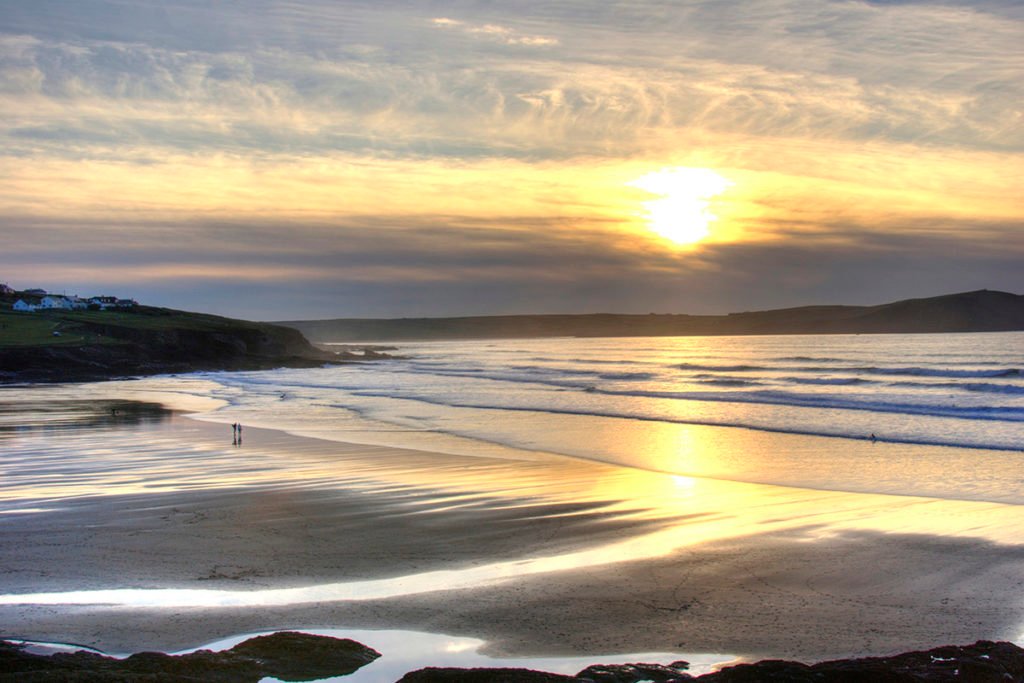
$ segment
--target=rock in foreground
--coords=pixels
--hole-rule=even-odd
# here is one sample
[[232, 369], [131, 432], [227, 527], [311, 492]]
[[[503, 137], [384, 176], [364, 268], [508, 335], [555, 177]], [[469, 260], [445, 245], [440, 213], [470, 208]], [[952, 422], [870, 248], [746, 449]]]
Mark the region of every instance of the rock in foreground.
[[86, 652], [62, 653], [46, 656], [27, 653], [15, 645], [0, 640], [0, 681], [37, 682], [66, 681], [136, 681], [175, 683], [188, 681], [254, 683], [267, 676], [289, 681], [307, 681], [349, 674], [378, 658], [380, 653], [355, 641], [291, 632], [282, 632], [247, 640], [224, 652], [202, 650], [191, 654], [176, 656], [153, 652], [138, 653], [122, 660]]
[[729, 667], [717, 672], [696, 677], [680, 672], [674, 676], [667, 676], [669, 668], [682, 669], [682, 661], [665, 668], [654, 665], [616, 665], [588, 667], [573, 677], [518, 669], [424, 669], [407, 674], [399, 683], [559, 683], [635, 683], [639, 681], [726, 683], [938, 683], [969, 681], [973, 683], [1024, 683], [1024, 649], [1007, 642], [980, 641], [970, 646], [945, 646], [922, 652], [911, 652], [889, 657], [837, 660], [811, 665], [793, 662], [771, 660]]
[[570, 676], [518, 668], [480, 668], [468, 669], [429, 667], [408, 673], [400, 679], [399, 683], [479, 683], [577, 683], [580, 679]]

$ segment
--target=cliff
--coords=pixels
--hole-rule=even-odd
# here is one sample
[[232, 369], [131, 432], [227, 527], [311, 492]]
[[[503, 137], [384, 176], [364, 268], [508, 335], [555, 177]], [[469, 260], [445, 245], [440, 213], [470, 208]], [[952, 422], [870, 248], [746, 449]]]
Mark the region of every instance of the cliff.
[[316, 349], [295, 329], [279, 326], [161, 308], [138, 306], [128, 311], [51, 311], [28, 313], [0, 310], [0, 383], [78, 381], [125, 376], [215, 370], [247, 370], [289, 366], [309, 367], [342, 360], [342, 356]]

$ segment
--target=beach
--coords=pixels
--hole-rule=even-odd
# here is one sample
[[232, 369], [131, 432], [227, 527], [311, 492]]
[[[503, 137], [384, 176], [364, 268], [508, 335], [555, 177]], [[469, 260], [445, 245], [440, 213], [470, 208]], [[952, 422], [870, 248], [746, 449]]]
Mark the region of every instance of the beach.
[[[398, 629], [482, 640], [482, 653], [534, 661], [551, 656], [593, 657], [654, 652], [709, 656], [719, 662], [781, 657], [806, 661], [883, 654], [983, 639], [1021, 641], [1024, 609], [1017, 596], [1024, 581], [1024, 520], [1019, 505], [1002, 502], [800, 488], [655, 472], [535, 451], [518, 451], [514, 457], [467, 455], [349, 443], [245, 425], [242, 444], [233, 443], [230, 412], [220, 413], [215, 400], [198, 401], [170, 391], [177, 379], [4, 389], [1, 434], [4, 474], [0, 500], [0, 625], [2, 637], [83, 644], [112, 654], [142, 650], [181, 651], [242, 634], [280, 630]], [[813, 437], [758, 434], [763, 440]]]

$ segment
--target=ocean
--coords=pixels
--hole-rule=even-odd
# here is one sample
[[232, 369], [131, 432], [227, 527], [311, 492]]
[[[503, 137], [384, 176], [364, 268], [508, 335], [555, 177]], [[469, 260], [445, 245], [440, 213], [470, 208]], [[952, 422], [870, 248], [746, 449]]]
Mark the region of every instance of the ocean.
[[227, 402], [211, 419], [251, 423], [334, 440], [497, 457], [528, 458], [532, 452], [553, 453], [659, 472], [821, 489], [1024, 503], [1024, 332], [972, 334], [796, 336], [497, 340], [401, 344], [395, 360], [322, 368], [236, 373], [203, 373], [191, 377], [186, 391]]

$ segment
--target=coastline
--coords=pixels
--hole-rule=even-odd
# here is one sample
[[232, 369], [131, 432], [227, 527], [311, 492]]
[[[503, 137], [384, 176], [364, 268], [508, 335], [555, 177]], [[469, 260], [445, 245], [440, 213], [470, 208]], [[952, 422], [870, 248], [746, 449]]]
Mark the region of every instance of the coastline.
[[[1024, 551], [1019, 506], [807, 490], [676, 477], [557, 457], [514, 461], [345, 444], [248, 427], [242, 447], [231, 446], [230, 427], [168, 412], [157, 419], [66, 426], [53, 432], [4, 432], [8, 453], [67, 464], [69, 457], [126, 456], [135, 467], [121, 482], [63, 484], [44, 494], [47, 478], [20, 501], [6, 495], [0, 543], [3, 635], [88, 644], [112, 653], [149, 649], [178, 651], [237, 634], [297, 628], [400, 628], [485, 639], [485, 653], [537, 656], [650, 651], [731, 653], [747, 659], [782, 657], [806, 661], [892, 653], [978, 639], [1019, 640], [1024, 610], [1006, 599], [1023, 579]], [[14, 604], [11, 595], [112, 588], [221, 590], [234, 604], [165, 606]], [[362, 599], [317, 595], [322, 586], [394, 579], [399, 584], [443, 570], [439, 584]], [[265, 600], [266, 590], [313, 590], [300, 602]]]

